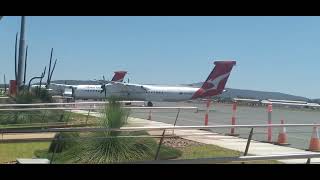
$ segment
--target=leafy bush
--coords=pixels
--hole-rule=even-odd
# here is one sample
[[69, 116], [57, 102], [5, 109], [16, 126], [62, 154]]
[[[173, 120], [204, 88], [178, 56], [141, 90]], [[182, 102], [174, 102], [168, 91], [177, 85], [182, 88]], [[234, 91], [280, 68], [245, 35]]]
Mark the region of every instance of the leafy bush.
[[33, 90], [31, 92], [27, 92], [27, 90], [25, 90], [18, 94], [15, 99], [16, 101], [16, 103], [21, 104], [38, 103], [44, 102], [42, 103], [48, 103], [52, 102], [52, 97], [49, 92], [45, 89], [41, 89], [37, 91]]
[[22, 93], [20, 94], [15, 97], [16, 103], [20, 104], [24, 104], [37, 103], [42, 101], [37, 97], [33, 95], [30, 93]]
[[40, 89], [39, 98], [40, 98], [42, 102], [48, 102], [48, 103], [53, 101], [52, 98], [52, 97], [49, 92], [48, 90], [44, 89]]

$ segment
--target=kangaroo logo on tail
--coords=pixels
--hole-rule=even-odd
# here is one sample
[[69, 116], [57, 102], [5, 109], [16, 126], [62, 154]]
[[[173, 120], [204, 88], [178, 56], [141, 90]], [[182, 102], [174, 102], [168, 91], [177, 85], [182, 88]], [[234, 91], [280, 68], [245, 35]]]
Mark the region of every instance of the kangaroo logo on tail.
[[229, 73], [223, 74], [213, 79], [210, 79], [207, 81], [206, 82], [212, 85], [212, 88], [206, 89], [204, 90], [207, 91], [214, 89], [217, 89], [219, 84], [221, 81], [222, 80], [229, 76], [230, 75], [230, 71]]
[[214, 96], [222, 93], [224, 89], [225, 85], [233, 67], [236, 63], [236, 61], [217, 61], [213, 64], [217, 65], [215, 67], [210, 74], [207, 79], [199, 90], [195, 92], [192, 98], [193, 99], [198, 98], [202, 98], [210, 96]]

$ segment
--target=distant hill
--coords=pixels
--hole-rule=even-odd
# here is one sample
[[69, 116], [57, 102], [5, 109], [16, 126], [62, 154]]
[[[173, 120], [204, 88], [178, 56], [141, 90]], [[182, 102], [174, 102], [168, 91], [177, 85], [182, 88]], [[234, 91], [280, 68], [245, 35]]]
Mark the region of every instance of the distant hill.
[[298, 96], [277, 92], [267, 92], [263, 91], [247, 90], [240, 89], [226, 88], [226, 92], [225, 92], [219, 96], [224, 97], [228, 97], [235, 98], [233, 97], [243, 98], [262, 99], [279, 99], [286, 100], [305, 101], [309, 101], [311, 100], [305, 97]]
[[[277, 92], [270, 92], [262, 91], [250, 90], [238, 89], [230, 88], [226, 88], [226, 92], [222, 93], [224, 94], [219, 95], [219, 97], [224, 98], [241, 98], [260, 99], [280, 99], [287, 100], [306, 101], [311, 102], [312, 100], [308, 98], [299, 96], [296, 96], [288, 94]], [[189, 86], [196, 87], [201, 87], [203, 83], [201, 82], [198, 83], [188, 84]], [[319, 101], [320, 103], [320, 98]]]

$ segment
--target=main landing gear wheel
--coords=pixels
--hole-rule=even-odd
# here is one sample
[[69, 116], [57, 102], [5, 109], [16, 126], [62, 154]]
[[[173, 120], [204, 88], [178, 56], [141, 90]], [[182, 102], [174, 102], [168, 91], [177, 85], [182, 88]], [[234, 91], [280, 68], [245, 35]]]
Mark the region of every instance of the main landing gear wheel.
[[153, 104], [150, 100], [147, 104], [148, 107], [152, 107], [153, 105]]

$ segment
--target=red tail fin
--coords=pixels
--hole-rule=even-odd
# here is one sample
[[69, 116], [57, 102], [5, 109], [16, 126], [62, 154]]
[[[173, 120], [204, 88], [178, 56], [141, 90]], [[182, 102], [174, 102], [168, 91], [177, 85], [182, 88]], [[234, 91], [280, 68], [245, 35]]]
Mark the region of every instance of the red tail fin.
[[117, 72], [113, 72], [115, 73], [111, 81], [122, 82], [127, 72], [125, 71], [115, 71]]
[[227, 81], [233, 67], [236, 63], [236, 61], [216, 61], [215, 63], [214, 61], [215, 67], [210, 74], [199, 90], [195, 92], [192, 98], [193, 99], [198, 98], [202, 98], [210, 96], [214, 96], [222, 93], [225, 87], [225, 85]]

